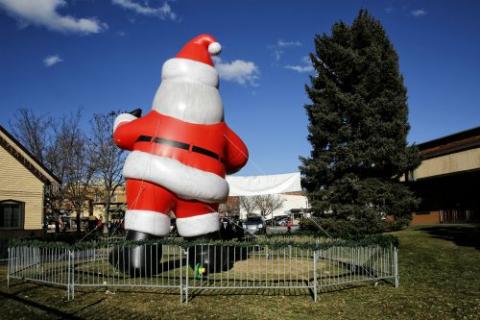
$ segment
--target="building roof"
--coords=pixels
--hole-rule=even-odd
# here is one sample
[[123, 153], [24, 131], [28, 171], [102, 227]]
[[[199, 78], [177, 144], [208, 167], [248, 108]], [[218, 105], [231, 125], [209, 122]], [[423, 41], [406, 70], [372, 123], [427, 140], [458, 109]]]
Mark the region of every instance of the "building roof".
[[424, 159], [426, 159], [439, 156], [458, 152], [480, 147], [480, 127], [476, 127], [466, 130], [462, 131], [435, 139], [421, 143], [417, 145]]
[[58, 184], [61, 183], [60, 179], [57, 177], [47, 168], [30, 152], [16, 139], [3, 127], [0, 124], [0, 145], [41, 181], [48, 184], [54, 183]]

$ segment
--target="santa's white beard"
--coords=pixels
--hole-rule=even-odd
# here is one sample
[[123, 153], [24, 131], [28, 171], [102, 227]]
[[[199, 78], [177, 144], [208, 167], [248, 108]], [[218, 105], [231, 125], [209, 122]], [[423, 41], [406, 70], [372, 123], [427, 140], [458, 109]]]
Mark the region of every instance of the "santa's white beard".
[[213, 124], [222, 121], [224, 116], [223, 111], [223, 104], [218, 89], [215, 87], [197, 82], [192, 82], [182, 79], [164, 79], [157, 91], [153, 103], [153, 109], [163, 114], [188, 122], [200, 124]]

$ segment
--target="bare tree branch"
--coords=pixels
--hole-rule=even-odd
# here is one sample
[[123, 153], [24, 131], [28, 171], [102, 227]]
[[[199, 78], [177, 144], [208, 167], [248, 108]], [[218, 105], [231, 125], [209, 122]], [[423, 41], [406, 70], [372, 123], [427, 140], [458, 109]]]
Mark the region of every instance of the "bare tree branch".
[[256, 209], [257, 207], [254, 197], [250, 196], [250, 197], [245, 196], [241, 196], [239, 200], [240, 204], [240, 207], [244, 209], [245, 210], [247, 214], [253, 213]]
[[23, 108], [18, 110], [12, 123], [9, 124], [10, 130], [17, 140], [31, 152], [35, 157], [38, 160], [44, 165], [47, 151], [50, 146], [52, 139], [51, 135], [52, 131], [52, 118], [45, 116], [38, 116], [30, 109]]
[[62, 181], [61, 193], [58, 200], [62, 202], [65, 200], [69, 202], [76, 213], [77, 231], [81, 230], [80, 219], [84, 204], [87, 199], [95, 169], [92, 165], [89, 141], [80, 127], [80, 110], [76, 114], [72, 114], [68, 116], [63, 116], [55, 127], [55, 140], [51, 147], [47, 153], [47, 160]]
[[116, 146], [112, 141], [112, 127], [116, 114], [112, 112], [107, 114], [94, 114], [93, 118], [90, 122], [91, 126], [91, 143], [92, 165], [95, 169], [95, 183], [101, 184], [100, 192], [101, 192], [105, 203], [104, 210], [104, 215], [105, 221], [103, 233], [108, 233], [108, 223], [110, 219], [110, 212], [111, 200], [114, 195], [117, 188], [122, 185], [123, 181], [122, 171], [125, 155], [124, 151]]
[[283, 203], [285, 200], [282, 199], [278, 196], [268, 194], [270, 195], [264, 195], [254, 196], [253, 199], [261, 215], [265, 218], [270, 215], [276, 210], [282, 207]]

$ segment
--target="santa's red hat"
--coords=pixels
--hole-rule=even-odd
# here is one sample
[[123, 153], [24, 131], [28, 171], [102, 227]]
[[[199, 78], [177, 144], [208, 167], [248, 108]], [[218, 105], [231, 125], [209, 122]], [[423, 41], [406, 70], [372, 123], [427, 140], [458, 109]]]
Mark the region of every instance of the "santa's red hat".
[[221, 50], [221, 46], [212, 35], [202, 34], [189, 41], [178, 53], [175, 58], [167, 60], [163, 66], [162, 73], [162, 80], [186, 81], [195, 82], [199, 82], [205, 85], [218, 87], [218, 74], [214, 67], [212, 56], [219, 54]]
[[221, 49], [221, 45], [217, 42], [215, 38], [210, 35], [206, 34], [202, 34], [189, 41], [180, 51], [176, 57], [181, 58], [188, 59], [200, 62], [213, 66], [213, 62], [210, 55], [216, 55], [220, 53]]

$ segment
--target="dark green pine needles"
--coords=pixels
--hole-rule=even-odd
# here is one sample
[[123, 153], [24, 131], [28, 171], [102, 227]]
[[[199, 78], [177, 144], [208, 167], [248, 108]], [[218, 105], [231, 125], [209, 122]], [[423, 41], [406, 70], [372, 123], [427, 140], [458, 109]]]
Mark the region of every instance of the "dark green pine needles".
[[417, 200], [407, 186], [400, 178], [419, 164], [418, 150], [413, 146], [408, 146], [406, 140], [409, 129], [406, 88], [399, 70], [398, 57], [381, 24], [366, 11], [362, 10], [350, 26], [342, 22], [334, 23], [331, 35], [324, 34], [315, 36], [315, 54], [309, 54], [317, 75], [310, 77], [311, 84], [305, 88], [312, 103], [305, 106], [309, 120], [309, 140], [312, 146], [311, 157], [301, 159], [303, 164], [300, 168], [303, 176], [302, 183], [307, 192], [314, 213], [330, 225], [334, 222], [354, 224], [358, 233], [373, 233], [383, 231], [386, 215], [393, 215], [400, 224], [408, 223], [413, 208]]

